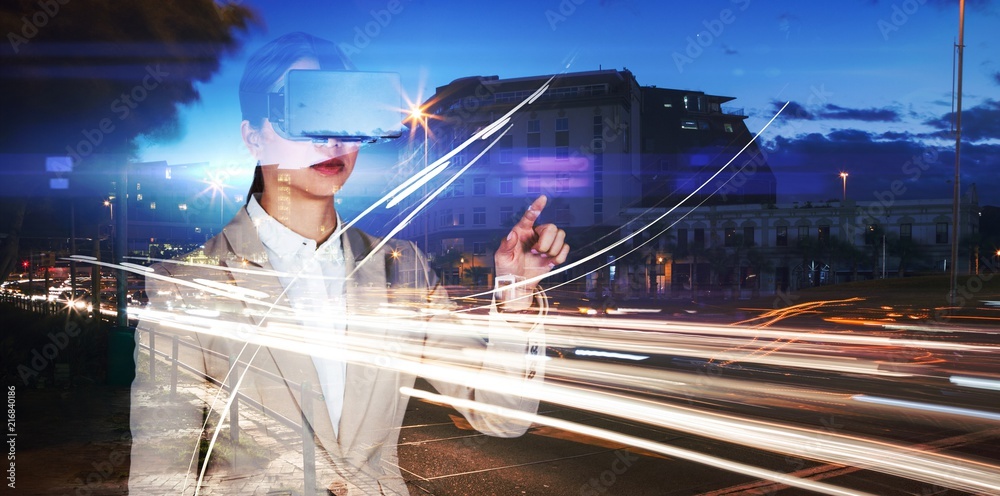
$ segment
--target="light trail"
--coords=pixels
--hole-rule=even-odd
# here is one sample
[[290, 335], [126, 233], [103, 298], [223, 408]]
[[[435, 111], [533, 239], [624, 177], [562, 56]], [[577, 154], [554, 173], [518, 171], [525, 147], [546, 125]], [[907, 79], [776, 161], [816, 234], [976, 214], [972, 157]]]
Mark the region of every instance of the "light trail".
[[782, 482], [790, 486], [806, 489], [824, 494], [852, 496], [864, 496], [869, 494], [797, 477], [712, 456], [697, 452], [607, 430], [554, 418], [458, 398], [440, 395], [408, 387], [400, 388], [402, 394], [450, 405], [454, 407], [477, 410], [501, 416], [527, 421], [589, 436], [629, 445], [670, 456], [694, 461], [718, 468], [756, 477]]
[[[971, 491], [1000, 491], [1000, 468], [946, 455], [919, 452], [899, 445], [815, 429], [808, 429], [639, 399], [614, 392], [582, 389], [546, 383], [534, 386], [468, 365], [470, 361], [468, 354], [437, 350], [435, 359], [422, 362], [419, 353], [410, 356], [420, 345], [404, 343], [399, 353], [385, 353], [383, 336], [364, 337], [362, 332], [343, 342], [335, 343], [291, 325], [284, 327], [266, 328], [251, 338], [255, 344], [307, 354], [328, 356], [352, 363], [361, 363], [459, 384], [473, 388], [529, 397], [565, 406], [604, 413], [657, 426], [776, 452], [833, 463], [857, 466], [890, 474]], [[376, 319], [369, 324], [384, 329], [384, 324]], [[365, 326], [363, 321], [354, 328]]]

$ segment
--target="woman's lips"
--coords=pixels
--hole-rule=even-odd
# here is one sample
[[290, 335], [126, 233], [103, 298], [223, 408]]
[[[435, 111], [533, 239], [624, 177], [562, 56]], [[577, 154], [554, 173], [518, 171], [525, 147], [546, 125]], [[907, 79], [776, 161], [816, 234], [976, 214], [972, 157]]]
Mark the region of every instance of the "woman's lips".
[[327, 176], [335, 175], [340, 173], [345, 169], [345, 164], [343, 160], [337, 157], [312, 165], [310, 168], [322, 175]]

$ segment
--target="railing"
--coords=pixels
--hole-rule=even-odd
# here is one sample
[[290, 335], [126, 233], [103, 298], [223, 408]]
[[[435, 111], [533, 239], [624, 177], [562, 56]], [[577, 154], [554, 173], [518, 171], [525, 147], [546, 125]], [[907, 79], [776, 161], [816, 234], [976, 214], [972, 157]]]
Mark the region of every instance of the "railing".
[[[236, 357], [205, 349], [195, 344], [181, 341], [177, 335], [153, 331], [135, 331], [148, 333], [148, 346], [139, 342], [139, 347], [151, 353], [148, 367], [149, 377], [153, 380], [160, 361], [170, 367], [170, 387], [171, 397], [176, 396], [180, 369], [186, 370], [233, 394], [233, 388], [240, 375], [239, 367], [249, 366], [244, 362], [239, 362]], [[290, 419], [237, 391], [230, 409], [230, 440], [235, 448], [239, 440], [240, 430], [238, 419], [240, 404], [243, 403], [288, 427], [299, 432], [302, 438], [303, 467], [306, 495], [314, 494], [316, 477], [315, 456], [315, 443], [312, 429], [307, 419], [313, 408], [312, 403], [319, 398], [319, 393], [313, 391], [309, 383], [298, 384], [263, 369], [250, 365], [250, 372], [282, 384], [288, 384], [300, 390], [302, 418], [300, 422]], [[227, 360], [232, 370], [230, 384], [224, 384], [222, 380], [208, 375], [202, 371], [180, 360], [181, 345], [199, 352]], [[64, 302], [33, 298], [27, 295], [3, 292], [0, 296], [0, 303], [8, 304], [20, 310], [33, 312], [48, 316], [68, 311], [70, 307]], [[156, 349], [157, 336], [169, 338], [171, 342], [171, 349], [170, 353]], [[232, 461], [234, 470], [236, 467], [236, 456]]]
[[34, 298], [30, 296], [16, 293], [9, 293], [5, 292], [0, 294], [0, 303], [9, 304], [20, 310], [36, 312], [46, 316], [55, 315], [68, 309], [67, 305], [63, 302]]
[[[312, 403], [319, 398], [319, 393], [314, 392], [308, 382], [298, 384], [270, 372], [237, 360], [234, 355], [227, 355], [211, 350], [205, 349], [195, 344], [181, 341], [177, 335], [158, 332], [153, 330], [141, 331], [136, 332], [148, 332], [149, 345], [144, 345], [139, 340], [139, 347], [151, 352], [148, 369], [150, 380], [154, 382], [158, 359], [165, 361], [170, 368], [170, 390], [172, 396], [176, 395], [179, 368], [186, 370], [232, 394], [234, 387], [240, 376], [240, 367], [250, 366], [250, 372], [262, 377], [298, 388], [300, 392], [301, 421], [297, 422], [263, 405], [257, 401], [237, 391], [230, 407], [230, 441], [235, 448], [239, 440], [240, 432], [238, 419], [240, 403], [244, 403], [258, 411], [299, 432], [302, 439], [304, 494], [310, 495], [314, 493], [316, 477], [314, 432], [307, 419], [312, 411]], [[181, 361], [178, 355], [182, 345], [201, 353], [227, 360], [231, 371], [229, 375], [230, 379], [228, 384], [197, 369]], [[155, 341], [157, 335], [171, 338], [171, 354], [156, 349]], [[236, 470], [236, 456], [232, 461], [232, 468]]]
[[746, 116], [744, 107], [736, 107], [722, 106], [720, 111], [724, 114], [742, 116]]

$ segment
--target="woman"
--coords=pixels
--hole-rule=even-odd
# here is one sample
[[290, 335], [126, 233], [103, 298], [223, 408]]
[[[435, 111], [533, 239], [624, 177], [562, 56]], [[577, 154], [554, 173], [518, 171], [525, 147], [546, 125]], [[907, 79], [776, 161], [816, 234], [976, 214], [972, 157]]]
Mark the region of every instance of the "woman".
[[[341, 230], [334, 199], [352, 173], [359, 151], [358, 143], [333, 139], [322, 142], [286, 140], [255, 97], [280, 89], [289, 70], [350, 70], [354, 69], [333, 43], [297, 32], [272, 41], [250, 57], [240, 85], [243, 142], [258, 162], [251, 198], [220, 235], [205, 244], [205, 252], [219, 267], [162, 264], [146, 281], [152, 302], [139, 331], [179, 334], [196, 347], [184, 359], [200, 375], [184, 391], [196, 397], [158, 402], [146, 379], [133, 384], [133, 445], [130, 487], [134, 494], [192, 492], [203, 466], [209, 467], [202, 485], [215, 491], [245, 494], [285, 490], [328, 490], [336, 494], [409, 494], [398, 468], [396, 445], [407, 402], [399, 389], [413, 386], [416, 372], [425, 374], [440, 394], [535, 413], [538, 399], [476, 388], [478, 377], [506, 380], [516, 392], [542, 380], [541, 360], [528, 356], [545, 353], [541, 322], [509, 324], [502, 313], [522, 311], [542, 315], [545, 305], [542, 295], [497, 302], [489, 317], [489, 340], [446, 312], [425, 312], [422, 308], [450, 309], [451, 304], [422, 253], [410, 242], [391, 240], [373, 254], [380, 241], [356, 229]], [[566, 260], [565, 232], [553, 225], [533, 225], [547, 202], [544, 196], [537, 199], [503, 240], [495, 255], [496, 275], [528, 279], [527, 291], [536, 292], [532, 279]], [[202, 375], [237, 385], [249, 404], [268, 415], [240, 414], [239, 431], [262, 449], [244, 451], [240, 444], [208, 453], [216, 424], [221, 425], [225, 404], [200, 379]], [[529, 425], [508, 418], [459, 409], [472, 426], [485, 433], [506, 438], [522, 434]], [[302, 421], [307, 434], [301, 439], [274, 424], [275, 417]], [[387, 320], [385, 308], [410, 310], [415, 319]], [[170, 343], [158, 334], [154, 348], [170, 353]], [[414, 277], [400, 278], [401, 268], [412, 268]], [[273, 445], [263, 438], [284, 438]]]

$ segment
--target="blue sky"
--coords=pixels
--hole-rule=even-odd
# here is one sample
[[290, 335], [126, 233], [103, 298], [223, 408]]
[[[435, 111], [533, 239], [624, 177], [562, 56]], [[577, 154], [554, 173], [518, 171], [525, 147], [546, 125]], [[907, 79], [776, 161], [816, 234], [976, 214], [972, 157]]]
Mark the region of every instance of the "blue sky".
[[[260, 13], [264, 26], [248, 34], [244, 52], [226, 61], [217, 77], [201, 86], [201, 102], [182, 110], [184, 136], [175, 142], [149, 144], [141, 151], [142, 160], [166, 160], [172, 163], [209, 162], [214, 166], [249, 168], [252, 162], [239, 143], [236, 89], [246, 54], [274, 37], [292, 31], [305, 31], [344, 44], [361, 70], [399, 72], [410, 97], [433, 95], [434, 88], [466, 75], [497, 75], [503, 78], [558, 73], [571, 61], [568, 71], [629, 68], [642, 85], [698, 90], [738, 98], [731, 104], [746, 109], [750, 131], [759, 131], [784, 101], [793, 103], [764, 136], [778, 180], [780, 201], [839, 199], [841, 169], [849, 171], [849, 195], [865, 200], [897, 178], [908, 181], [910, 198], [950, 196], [954, 141], [947, 133], [951, 104], [953, 48], [958, 29], [958, 0], [847, 0], [836, 2], [721, 0], [685, 3], [636, 0], [566, 0], [475, 2], [417, 0], [245, 1]], [[963, 147], [963, 186], [976, 181], [984, 204], [990, 203], [989, 192], [999, 190], [1000, 116], [1000, 7], [996, 1], [980, 0], [967, 2], [964, 117], [968, 145]], [[937, 159], [919, 179], [902, 171], [913, 156]]]

